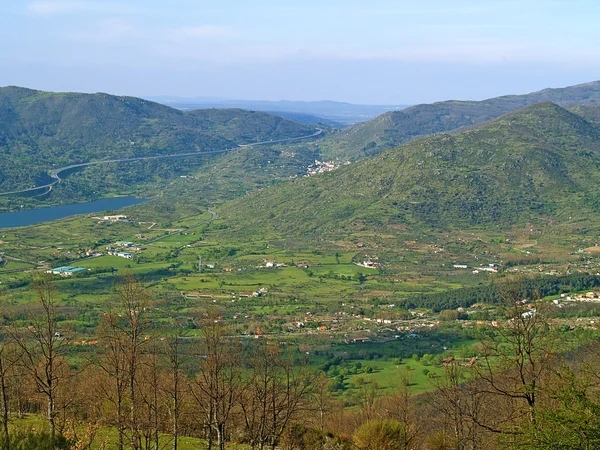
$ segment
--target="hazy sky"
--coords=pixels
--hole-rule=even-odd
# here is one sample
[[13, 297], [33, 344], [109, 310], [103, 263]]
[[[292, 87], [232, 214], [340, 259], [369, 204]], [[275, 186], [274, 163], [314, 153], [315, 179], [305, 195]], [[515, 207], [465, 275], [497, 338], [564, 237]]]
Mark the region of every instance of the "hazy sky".
[[600, 0], [302, 0], [296, 1], [272, 0], [0, 0], [0, 85], [18, 85], [47, 90], [97, 92], [143, 96], [169, 95], [278, 100], [312, 100], [327, 99], [357, 103], [410, 104], [448, 99], [478, 99], [512, 93], [523, 93], [548, 87], [558, 87], [600, 79]]

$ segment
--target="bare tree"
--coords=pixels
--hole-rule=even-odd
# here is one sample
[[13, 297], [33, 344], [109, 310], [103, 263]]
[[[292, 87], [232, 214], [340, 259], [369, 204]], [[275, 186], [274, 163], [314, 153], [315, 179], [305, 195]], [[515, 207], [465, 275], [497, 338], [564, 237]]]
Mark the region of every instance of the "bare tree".
[[143, 333], [146, 327], [145, 314], [148, 294], [132, 275], [128, 274], [122, 279], [117, 288], [117, 296], [123, 309], [124, 325], [121, 330], [125, 338], [127, 380], [129, 393], [129, 404], [130, 412], [129, 417], [130, 439], [132, 449], [137, 450], [142, 448], [141, 437], [138, 421], [139, 403], [136, 386], [142, 347], [144, 340]]
[[478, 379], [477, 388], [480, 394], [488, 397], [488, 401], [498, 404], [503, 403], [507, 405], [502, 416], [495, 415], [486, 422], [479, 421], [478, 425], [491, 432], [512, 434], [519, 433], [518, 424], [523, 419], [535, 422], [536, 405], [545, 380], [551, 372], [553, 364], [556, 360], [557, 349], [556, 334], [545, 317], [543, 302], [529, 303], [515, 288], [505, 295], [506, 303], [503, 308], [504, 318], [496, 327], [488, 329], [481, 340], [482, 356], [474, 366], [475, 373]]
[[363, 379], [358, 390], [358, 395], [360, 402], [362, 420], [367, 421], [382, 418], [379, 401], [381, 395], [380, 388], [377, 382], [373, 381], [371, 382], [367, 382]]
[[183, 335], [179, 329], [166, 337], [166, 354], [168, 362], [168, 368], [166, 378], [163, 389], [168, 399], [167, 406], [169, 415], [171, 419], [171, 431], [173, 438], [172, 446], [173, 450], [178, 450], [178, 445], [180, 430], [180, 421], [184, 407], [186, 379], [183, 370], [184, 361], [182, 357], [182, 343]]
[[120, 320], [117, 314], [111, 312], [105, 314], [99, 328], [99, 335], [103, 346], [96, 363], [106, 377], [97, 383], [98, 388], [103, 396], [115, 408], [115, 416], [112, 422], [118, 430], [118, 449], [123, 450], [125, 444], [127, 423], [126, 418], [127, 384], [127, 354], [125, 337], [121, 331], [122, 327]]
[[19, 351], [4, 339], [0, 344], [0, 387], [1, 405], [2, 413], [1, 418], [2, 426], [3, 444], [4, 450], [10, 450], [9, 420], [10, 418], [9, 395], [10, 386], [16, 384], [10, 375], [14, 375], [13, 369], [20, 359], [21, 355]]
[[452, 437], [454, 444], [457, 449], [466, 449], [471, 436], [472, 424], [469, 419], [467, 408], [466, 394], [463, 385], [466, 381], [465, 376], [464, 369], [456, 363], [453, 362], [445, 366], [443, 375], [432, 380], [436, 390], [430, 395], [429, 400], [434, 409], [438, 412], [441, 418], [444, 432]]
[[209, 449], [213, 446], [216, 436], [216, 443], [219, 450], [224, 450], [226, 437], [226, 427], [239, 396], [241, 380], [240, 371], [240, 354], [239, 349], [235, 349], [231, 339], [228, 339], [227, 329], [221, 320], [214, 314], [209, 314], [208, 320], [203, 321], [200, 349], [199, 372], [193, 390], [193, 394], [204, 413], [208, 427], [208, 439]]
[[147, 347], [141, 360], [139, 386], [139, 393], [145, 412], [144, 422], [143, 426], [145, 443], [144, 448], [148, 450], [152, 449], [156, 450], [160, 450], [160, 428], [163, 417], [163, 404], [161, 383], [162, 370], [160, 358], [160, 349], [155, 340]]
[[418, 420], [413, 399], [410, 393], [410, 378], [407, 370], [401, 374], [398, 387], [393, 395], [383, 400], [381, 409], [385, 412], [386, 416], [395, 420], [402, 424], [404, 431], [401, 437], [401, 448], [408, 450], [416, 447], [422, 433], [422, 426], [420, 420]]
[[100, 328], [100, 338], [104, 345], [104, 349], [98, 357], [97, 364], [111, 383], [99, 387], [104, 395], [115, 408], [116, 412], [115, 422], [118, 432], [118, 449], [124, 448], [125, 440], [129, 440], [129, 444], [132, 449], [137, 450], [142, 449], [142, 439], [139, 422], [140, 404], [137, 385], [143, 345], [145, 340], [143, 334], [146, 326], [145, 317], [146, 305], [149, 295], [130, 273], [122, 278], [116, 287], [116, 299], [119, 305], [120, 313], [111, 312], [105, 313]]
[[262, 449], [266, 447], [275, 449], [279, 440], [286, 428], [297, 415], [304, 410], [308, 410], [307, 401], [311, 397], [313, 386], [313, 376], [307, 372], [294, 366], [291, 360], [282, 356], [280, 349], [275, 343], [265, 343], [257, 349], [252, 360], [252, 374], [245, 387], [241, 402], [247, 436], [252, 449]]
[[37, 277], [34, 281], [34, 287], [38, 295], [42, 313], [30, 316], [30, 324], [23, 333], [16, 329], [10, 332], [23, 353], [21, 360], [24, 368], [34, 381], [38, 392], [45, 397], [47, 406], [47, 417], [52, 439], [56, 438], [57, 400], [60, 385], [64, 382], [68, 375], [69, 369], [64, 355], [66, 349], [57, 326], [56, 309], [51, 275], [44, 274]]
[[319, 428], [321, 431], [325, 431], [325, 419], [333, 410], [335, 406], [333, 399], [329, 390], [329, 382], [327, 379], [326, 374], [320, 373], [313, 381], [313, 388], [311, 394], [312, 411], [318, 416], [316, 420]]

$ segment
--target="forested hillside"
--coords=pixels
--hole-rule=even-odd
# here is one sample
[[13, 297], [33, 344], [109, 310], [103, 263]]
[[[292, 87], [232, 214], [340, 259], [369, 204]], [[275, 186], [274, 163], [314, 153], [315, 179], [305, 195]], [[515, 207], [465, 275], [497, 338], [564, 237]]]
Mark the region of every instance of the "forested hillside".
[[491, 119], [526, 106], [548, 101], [564, 107], [583, 104], [593, 104], [600, 100], [600, 81], [558, 89], [548, 89], [524, 95], [512, 95], [493, 98], [481, 101], [446, 101], [429, 104], [422, 104], [398, 111], [387, 112], [369, 121], [349, 128], [329, 139], [323, 146], [325, 152], [329, 157], [354, 160], [367, 156], [376, 154], [398, 145], [424, 136], [468, 127]]
[[572, 217], [582, 218], [597, 211], [599, 194], [600, 132], [596, 126], [579, 116], [551, 103], [542, 103], [518, 111], [456, 134], [440, 134], [413, 142], [330, 173], [301, 180], [254, 193], [223, 207], [222, 214], [228, 223], [244, 223], [244, 231], [275, 230], [292, 235], [344, 235], [362, 230], [397, 225], [428, 229], [447, 229], [471, 227], [504, 228], [529, 221], [568, 220]]
[[105, 94], [51, 93], [15, 87], [0, 88], [0, 150], [5, 162], [0, 168], [0, 192], [32, 186], [48, 180], [47, 170], [71, 164], [97, 160], [192, 152], [203, 152], [236, 147], [241, 144], [303, 136], [314, 133], [315, 127], [290, 121], [270, 114], [240, 110], [219, 110], [213, 109], [184, 112], [152, 102], [132, 97], [121, 97]]

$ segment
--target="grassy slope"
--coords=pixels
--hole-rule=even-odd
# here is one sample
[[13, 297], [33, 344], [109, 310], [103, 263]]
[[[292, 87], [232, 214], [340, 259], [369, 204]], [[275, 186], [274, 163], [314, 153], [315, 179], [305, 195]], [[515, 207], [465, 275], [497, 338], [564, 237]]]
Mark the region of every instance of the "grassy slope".
[[482, 101], [448, 101], [418, 105], [399, 111], [394, 111], [383, 114], [365, 123], [359, 124], [333, 136], [323, 143], [325, 152], [329, 157], [355, 160], [366, 156], [378, 154], [384, 150], [424, 136], [468, 127], [491, 119], [526, 106], [541, 102], [550, 101], [561, 106], [566, 106], [593, 103], [600, 100], [600, 81], [558, 89], [548, 89], [524, 95], [503, 96]]
[[597, 207], [600, 157], [600, 132], [597, 127], [578, 116], [550, 103], [543, 103], [515, 112], [455, 135], [441, 134], [414, 142], [328, 174], [297, 181], [252, 194], [223, 207], [221, 213], [226, 222], [243, 225], [247, 233], [263, 233], [275, 230], [292, 235], [341, 235], [366, 229], [377, 229], [382, 225], [399, 225], [443, 229], [481, 225], [492, 228], [507, 227], [535, 219], [560, 218], [575, 214], [583, 217]]

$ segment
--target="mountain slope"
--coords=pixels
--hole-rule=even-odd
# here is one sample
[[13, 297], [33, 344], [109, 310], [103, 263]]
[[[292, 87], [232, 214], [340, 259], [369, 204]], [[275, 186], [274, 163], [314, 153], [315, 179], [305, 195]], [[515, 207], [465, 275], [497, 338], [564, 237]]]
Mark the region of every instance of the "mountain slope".
[[587, 120], [587, 121], [596, 125], [600, 125], [600, 102], [597, 103], [580, 105], [578, 105], [569, 107], [568, 110], [582, 117]]
[[47, 169], [75, 163], [106, 159], [135, 157], [159, 154], [172, 154], [185, 152], [221, 150], [240, 144], [308, 135], [316, 129], [311, 126], [297, 123], [269, 114], [239, 110], [203, 110], [184, 112], [156, 103], [132, 97], [121, 97], [104, 94], [52, 93], [16, 87], [0, 88], [0, 151], [6, 162], [0, 169], [0, 192], [29, 186], [47, 180]]
[[600, 81], [557, 89], [548, 89], [524, 95], [503, 96], [482, 101], [447, 101], [430, 104], [417, 105], [400, 111], [390, 111], [371, 120], [345, 130], [322, 143], [328, 157], [356, 160], [366, 156], [377, 154], [384, 150], [424, 136], [468, 127], [491, 119], [526, 106], [546, 101], [550, 101], [561, 106], [567, 106], [600, 102]]
[[541, 103], [509, 114], [455, 134], [440, 134], [419, 140], [323, 175], [307, 178], [254, 193], [224, 206], [220, 213], [226, 221], [250, 233], [281, 232], [290, 236], [343, 236], [366, 229], [382, 231], [383, 226], [408, 226], [417, 229], [447, 229], [476, 227], [505, 228], [530, 221], [558, 220], [572, 216], [585, 217], [597, 210], [600, 203], [600, 129], [577, 115], [551, 103]]

